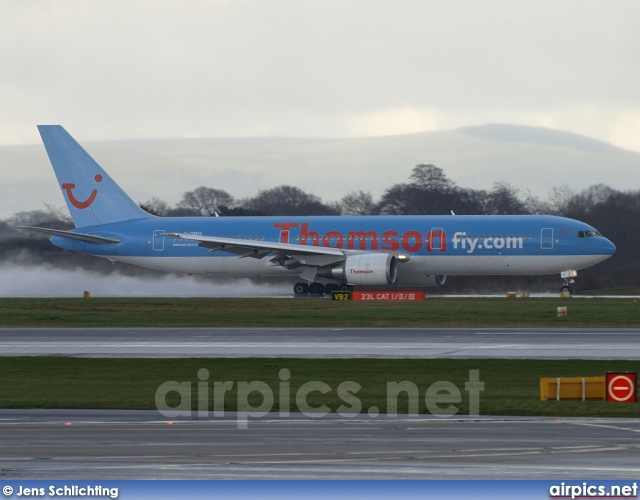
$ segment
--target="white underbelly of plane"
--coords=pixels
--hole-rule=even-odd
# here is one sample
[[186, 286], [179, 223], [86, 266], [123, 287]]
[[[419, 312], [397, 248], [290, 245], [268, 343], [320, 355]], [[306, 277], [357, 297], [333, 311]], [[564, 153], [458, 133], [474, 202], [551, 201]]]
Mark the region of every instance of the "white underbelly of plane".
[[[412, 256], [410, 262], [398, 265], [399, 276], [415, 274], [424, 275], [531, 275], [554, 274], [570, 269], [579, 270], [606, 260], [609, 256], [593, 255], [492, 256]], [[230, 257], [138, 257], [106, 256], [111, 260], [124, 262], [139, 266], [177, 273], [205, 275], [249, 276], [261, 275], [268, 276], [297, 275], [301, 271], [292, 271], [270, 264], [271, 256], [261, 259]]]
[[279, 266], [268, 265], [271, 257], [266, 257], [262, 259], [231, 257], [163, 257], [107, 256], [108, 259], [148, 268], [177, 273], [200, 275], [252, 276], [272, 276], [295, 275], [299, 273], [286, 270]]
[[[585, 268], [606, 260], [609, 256], [593, 255], [550, 255], [528, 256], [508, 256], [495, 255], [491, 256], [461, 256], [413, 257], [408, 265], [413, 272], [418, 272], [429, 275], [536, 275], [555, 274], [567, 270], [577, 270]], [[402, 266], [399, 266], [399, 272], [402, 273]]]

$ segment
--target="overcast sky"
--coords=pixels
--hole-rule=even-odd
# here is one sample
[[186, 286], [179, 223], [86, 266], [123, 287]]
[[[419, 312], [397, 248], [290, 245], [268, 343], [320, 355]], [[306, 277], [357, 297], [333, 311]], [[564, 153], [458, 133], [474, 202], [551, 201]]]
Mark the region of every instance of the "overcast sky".
[[40, 143], [35, 124], [62, 123], [79, 141], [175, 137], [270, 136], [311, 137], [353, 137], [451, 129], [466, 125], [498, 122], [549, 127], [574, 132], [640, 152], [640, 3], [636, 0], [517, 1], [335, 0], [36, 0], [22, 1], [0, 0], [0, 144]]

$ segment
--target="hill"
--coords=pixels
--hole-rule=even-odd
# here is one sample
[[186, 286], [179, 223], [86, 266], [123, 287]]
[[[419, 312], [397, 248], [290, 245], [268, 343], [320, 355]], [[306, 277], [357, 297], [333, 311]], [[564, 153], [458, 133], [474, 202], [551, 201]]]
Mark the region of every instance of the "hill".
[[[420, 163], [432, 163], [443, 169], [447, 176], [463, 188], [491, 188], [493, 182], [504, 181], [542, 198], [555, 186], [567, 185], [577, 191], [600, 182], [621, 190], [640, 190], [640, 154], [571, 133], [543, 128], [508, 125], [483, 125], [453, 130], [378, 137], [337, 139], [317, 138], [219, 138], [84, 142], [81, 131], [69, 130], [138, 203], [156, 196], [174, 205], [184, 192], [201, 185], [223, 189], [239, 198], [253, 195], [259, 190], [285, 184], [294, 185], [332, 202], [352, 190], [370, 191], [376, 197], [393, 184], [406, 181], [413, 167]], [[18, 211], [42, 208], [42, 202], [63, 205], [43, 145], [0, 147], [0, 159], [3, 196], [0, 200], [0, 217], [7, 217]]]

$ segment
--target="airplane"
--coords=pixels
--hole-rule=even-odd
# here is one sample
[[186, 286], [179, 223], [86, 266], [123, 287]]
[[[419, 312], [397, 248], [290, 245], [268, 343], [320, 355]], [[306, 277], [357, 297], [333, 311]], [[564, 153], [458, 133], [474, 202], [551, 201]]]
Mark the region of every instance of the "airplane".
[[485, 215], [361, 216], [157, 217], [146, 212], [133, 201], [61, 125], [38, 125], [39, 131], [76, 228], [68, 231], [28, 226], [21, 227], [49, 235], [51, 243], [61, 248], [136, 265], [177, 273], [217, 276], [284, 276], [298, 279], [293, 288], [294, 295], [320, 295], [337, 290], [352, 290], [356, 287], [424, 287], [444, 285], [448, 275], [536, 275], [559, 274], [563, 280], [561, 290], [572, 294], [576, 271], [604, 261], [615, 253], [616, 246], [592, 226], [570, 218], [542, 215]]

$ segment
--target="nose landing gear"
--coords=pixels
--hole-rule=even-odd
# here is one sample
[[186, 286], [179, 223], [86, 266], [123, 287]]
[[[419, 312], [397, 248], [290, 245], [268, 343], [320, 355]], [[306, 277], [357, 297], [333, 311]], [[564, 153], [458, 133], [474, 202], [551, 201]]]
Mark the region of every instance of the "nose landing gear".
[[561, 272], [561, 277], [563, 280], [563, 284], [561, 288], [561, 292], [567, 292], [571, 295], [573, 294], [574, 290], [571, 285], [576, 283], [574, 279], [577, 275], [577, 270], [568, 270]]
[[[568, 292], [571, 296], [573, 293], [573, 288], [570, 284], [566, 283], [568, 284], [563, 284], [563, 286], [561, 288], [561, 292]], [[574, 281], [572, 280], [571, 282], [573, 283]]]

